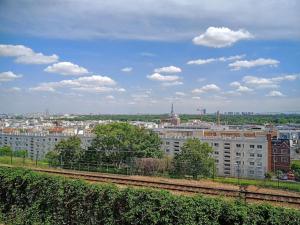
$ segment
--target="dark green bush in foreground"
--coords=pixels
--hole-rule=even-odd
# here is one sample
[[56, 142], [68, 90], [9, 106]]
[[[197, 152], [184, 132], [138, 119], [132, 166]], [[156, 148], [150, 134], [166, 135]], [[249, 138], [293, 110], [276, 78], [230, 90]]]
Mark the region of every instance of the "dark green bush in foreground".
[[25, 170], [20, 169], [0, 168], [0, 220], [6, 224], [49, 224], [58, 225], [63, 224], [67, 225], [78, 224], [86, 225], [91, 224], [101, 224], [105, 225], [114, 224], [124, 225], [135, 224], [141, 224], [145, 225], [152, 224], [172, 225], [179, 224], [254, 224], [283, 224], [287, 225], [292, 224], [300, 224], [300, 211], [278, 208], [266, 205], [244, 205], [239, 203], [229, 202], [219, 199], [206, 198], [201, 196], [192, 197], [176, 196], [163, 191], [127, 189], [122, 190], [110, 185], [93, 185], [85, 183], [81, 181], [65, 179], [53, 176], [43, 175]]

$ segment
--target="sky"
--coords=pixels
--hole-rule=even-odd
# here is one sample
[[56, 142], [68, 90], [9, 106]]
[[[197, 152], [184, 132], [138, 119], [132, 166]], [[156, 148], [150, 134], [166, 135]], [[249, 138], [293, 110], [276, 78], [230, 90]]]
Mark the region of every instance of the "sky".
[[87, 0], [62, 1], [56, 0], [41, 1], [25, 0], [14, 1], [0, 0], [0, 113], [20, 113], [43, 112], [47, 110], [51, 113], [99, 113], [104, 114], [169, 113], [172, 102], [177, 113], [198, 113], [203, 107], [209, 112], [249, 111], [254, 112], [300, 112], [300, 0], [245, 0], [241, 1], [193, 0], [186, 1], [174, 0], [146, 0], [142, 1], [102, 0], [95, 1]]

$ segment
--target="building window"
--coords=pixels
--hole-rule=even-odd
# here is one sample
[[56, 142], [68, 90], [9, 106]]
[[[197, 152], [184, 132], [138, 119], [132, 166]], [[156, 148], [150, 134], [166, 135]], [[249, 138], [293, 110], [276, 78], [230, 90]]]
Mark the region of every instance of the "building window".
[[257, 154], [257, 157], [262, 157], [262, 154]]
[[241, 154], [242, 153], [238, 152], [237, 151], [236, 156], [241, 156]]
[[262, 145], [257, 145], [258, 150], [259, 149], [262, 149]]
[[248, 163], [252, 166], [256, 163], [253, 162]]
[[254, 146], [255, 145], [250, 145], [250, 149], [251, 147], [253, 150]]
[[219, 147], [219, 143], [214, 143], [215, 148], [216, 147]]
[[215, 155], [219, 155], [219, 152], [217, 151], [214, 152]]
[[257, 166], [261, 167], [263, 165], [261, 164], [263, 163], [259, 162], [258, 161]]
[[166, 144], [167, 145], [169, 145], [171, 143], [167, 141]]
[[250, 169], [249, 174], [254, 175], [254, 171], [252, 169], [251, 171]]
[[283, 157], [282, 156], [281, 161], [287, 163], [288, 162], [288, 158], [287, 157]]
[[214, 160], [216, 161], [214, 162], [219, 163], [219, 160], [217, 159]]
[[237, 149], [238, 148], [241, 148], [241, 144], [236, 144]]
[[250, 153], [250, 157], [254, 157], [256, 155], [254, 153]]

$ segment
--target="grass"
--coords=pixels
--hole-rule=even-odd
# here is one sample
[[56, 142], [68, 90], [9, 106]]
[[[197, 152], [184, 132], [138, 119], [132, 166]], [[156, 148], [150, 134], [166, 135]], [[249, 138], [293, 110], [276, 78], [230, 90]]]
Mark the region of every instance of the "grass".
[[47, 162], [43, 161], [37, 161], [27, 158], [16, 157], [4, 156], [0, 156], [0, 164], [8, 164], [16, 166], [20, 166], [37, 167], [48, 168], [49, 166]]
[[237, 185], [239, 184], [244, 186], [251, 185], [262, 187], [271, 188], [288, 190], [293, 191], [300, 192], [300, 183], [298, 182], [293, 182], [279, 181], [279, 187], [278, 185], [278, 181], [268, 180], [260, 180], [248, 179], [244, 179], [230, 178], [218, 177], [214, 179], [214, 181], [224, 183], [234, 184]]

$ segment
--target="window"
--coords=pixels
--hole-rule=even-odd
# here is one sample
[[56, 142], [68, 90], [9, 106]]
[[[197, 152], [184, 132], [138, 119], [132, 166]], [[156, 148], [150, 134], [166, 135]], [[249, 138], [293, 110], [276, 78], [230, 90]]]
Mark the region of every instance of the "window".
[[214, 143], [214, 146], [217, 147], [219, 146], [219, 143]]
[[217, 159], [214, 160], [216, 161], [214, 162], [219, 163], [219, 160]]
[[249, 174], [254, 175], [254, 171], [252, 169], [251, 171], [250, 169]]
[[250, 157], [254, 157], [256, 155], [254, 153], [250, 153]]
[[257, 154], [257, 157], [262, 157], [262, 154]]
[[255, 145], [250, 145], [250, 149], [251, 147], [253, 150], [254, 146]]
[[236, 156], [241, 156], [241, 154], [242, 153], [238, 152], [237, 151]]
[[171, 143], [167, 141], [166, 144], [167, 145], [169, 145]]
[[241, 144], [236, 144], [237, 149], [238, 148], [241, 148]]
[[259, 149], [262, 149], [262, 145], [257, 145], [258, 150]]
[[256, 163], [253, 162], [248, 163], [252, 166]]
[[261, 167], [263, 165], [261, 164], [263, 163], [259, 162], [258, 161], [257, 166]]
[[230, 164], [224, 164], [224, 166], [230, 166]]
[[215, 155], [219, 155], [219, 152], [217, 151], [214, 152]]
[[230, 145], [230, 143], [224, 143], [224, 145]]

